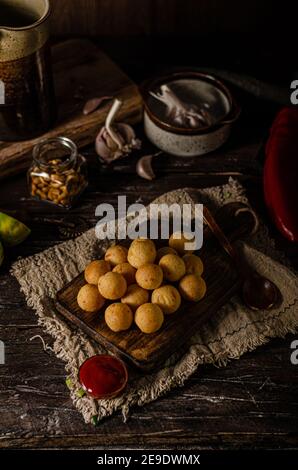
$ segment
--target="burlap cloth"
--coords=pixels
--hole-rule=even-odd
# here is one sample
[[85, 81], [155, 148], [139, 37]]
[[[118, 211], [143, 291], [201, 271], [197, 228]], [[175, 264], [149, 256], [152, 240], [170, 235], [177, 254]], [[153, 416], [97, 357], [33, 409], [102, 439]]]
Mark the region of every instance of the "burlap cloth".
[[[297, 307], [298, 283], [296, 274], [287, 267], [281, 253], [277, 252], [265, 226], [261, 223], [260, 228], [255, 236], [244, 247], [248, 258], [258, 271], [272, 279], [279, 287], [283, 295], [282, 305], [269, 311], [254, 312], [246, 308], [237, 296], [219, 310], [217, 314], [194, 335], [182, 356], [176, 353], [158, 370], [148, 375], [133, 372], [124, 394], [117, 398], [106, 400], [95, 400], [87, 396], [80, 398], [77, 393], [80, 388], [77, 378], [78, 369], [84, 360], [92, 355], [104, 352], [104, 349], [78, 330], [69, 326], [55, 310], [52, 301], [59, 289], [85, 268], [86, 264], [93, 259], [99, 248], [104, 250], [105, 244], [96, 240], [94, 228], [89, 230], [74, 240], [70, 240], [50, 248], [39, 254], [17, 261], [12, 268], [12, 274], [17, 278], [26, 297], [28, 305], [37, 312], [39, 325], [54, 338], [53, 348], [56, 355], [66, 362], [66, 371], [73, 384], [70, 394], [74, 404], [82, 414], [86, 422], [93, 422], [112, 414], [116, 410], [121, 409], [125, 420], [132, 405], [141, 406], [156, 399], [174, 387], [181, 386], [201, 364], [212, 363], [218, 365], [225, 365], [229, 359], [238, 359], [242, 354], [267, 342], [271, 338], [284, 335], [289, 332], [296, 332], [298, 325], [298, 312]], [[227, 185], [198, 191], [198, 199], [215, 209], [227, 202], [240, 201], [247, 203], [243, 188], [232, 178]], [[180, 203], [194, 203], [186, 190], [178, 190], [163, 195], [154, 202]]]

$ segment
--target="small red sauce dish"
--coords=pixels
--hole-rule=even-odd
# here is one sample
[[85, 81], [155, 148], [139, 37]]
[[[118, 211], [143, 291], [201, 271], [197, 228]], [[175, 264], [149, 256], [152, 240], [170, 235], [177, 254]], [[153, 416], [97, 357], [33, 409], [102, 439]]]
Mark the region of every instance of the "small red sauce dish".
[[120, 394], [126, 386], [128, 379], [128, 373], [125, 364], [115, 356], [101, 354], [103, 355], [96, 355], [89, 358], [81, 365], [78, 374], [80, 383], [87, 394], [96, 399], [105, 399], [114, 397]]

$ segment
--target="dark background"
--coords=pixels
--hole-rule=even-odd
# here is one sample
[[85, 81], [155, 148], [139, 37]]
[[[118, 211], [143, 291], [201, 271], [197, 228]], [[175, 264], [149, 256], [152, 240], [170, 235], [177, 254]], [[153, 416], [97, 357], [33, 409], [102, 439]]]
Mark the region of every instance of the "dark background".
[[[262, 36], [266, 35], [265, 41], [269, 42], [276, 39], [276, 27], [280, 30], [282, 21], [290, 21], [293, 14], [293, 6], [284, 2], [275, 2], [267, 0], [220, 0], [82, 0], [51, 0], [53, 12], [52, 32], [56, 35], [72, 34], [99, 35], [156, 35], [173, 34], [186, 35], [193, 34], [199, 36], [206, 34], [217, 34], [236, 33]], [[287, 34], [291, 37], [291, 31], [287, 30]]]
[[85, 0], [50, 0], [53, 8], [52, 25], [52, 35], [57, 38], [68, 36], [95, 36], [103, 48], [107, 50], [115, 59], [126, 64], [131, 60], [137, 61], [152, 71], [152, 67], [171, 64], [180, 65], [215, 65], [239, 71], [253, 72], [260, 78], [270, 78], [273, 82], [288, 80], [288, 75], [292, 76], [295, 70], [295, 45], [297, 41], [295, 20], [297, 11], [296, 2], [259, 0]]

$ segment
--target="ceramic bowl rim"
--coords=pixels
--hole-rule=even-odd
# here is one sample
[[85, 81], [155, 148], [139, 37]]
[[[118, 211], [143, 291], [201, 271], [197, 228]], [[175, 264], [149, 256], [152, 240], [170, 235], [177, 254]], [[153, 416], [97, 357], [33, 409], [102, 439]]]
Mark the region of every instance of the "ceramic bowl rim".
[[[195, 71], [183, 71], [181, 72], [176, 72], [156, 78], [155, 79], [146, 81], [140, 88], [141, 94], [142, 94], [145, 111], [150, 119], [160, 128], [171, 133], [186, 135], [197, 135], [210, 133], [222, 126], [230, 124], [236, 120], [240, 113], [240, 109], [229, 90], [223, 82], [214, 76], [203, 72]], [[229, 104], [229, 109], [222, 119], [210, 126], [206, 126], [197, 128], [183, 128], [174, 126], [158, 118], [151, 110], [148, 104], [149, 91], [156, 87], [181, 79], [192, 79], [209, 83], [222, 92], [227, 99]]]

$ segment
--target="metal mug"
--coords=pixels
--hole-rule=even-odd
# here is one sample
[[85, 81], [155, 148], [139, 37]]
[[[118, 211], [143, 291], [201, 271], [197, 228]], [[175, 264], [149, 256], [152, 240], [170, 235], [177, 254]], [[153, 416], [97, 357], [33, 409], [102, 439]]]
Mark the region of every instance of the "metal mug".
[[48, 130], [54, 122], [56, 115], [56, 110], [49, 43], [49, 27], [50, 7], [49, 0], [0, 0], [0, 141], [12, 141], [29, 139], [41, 134]]

